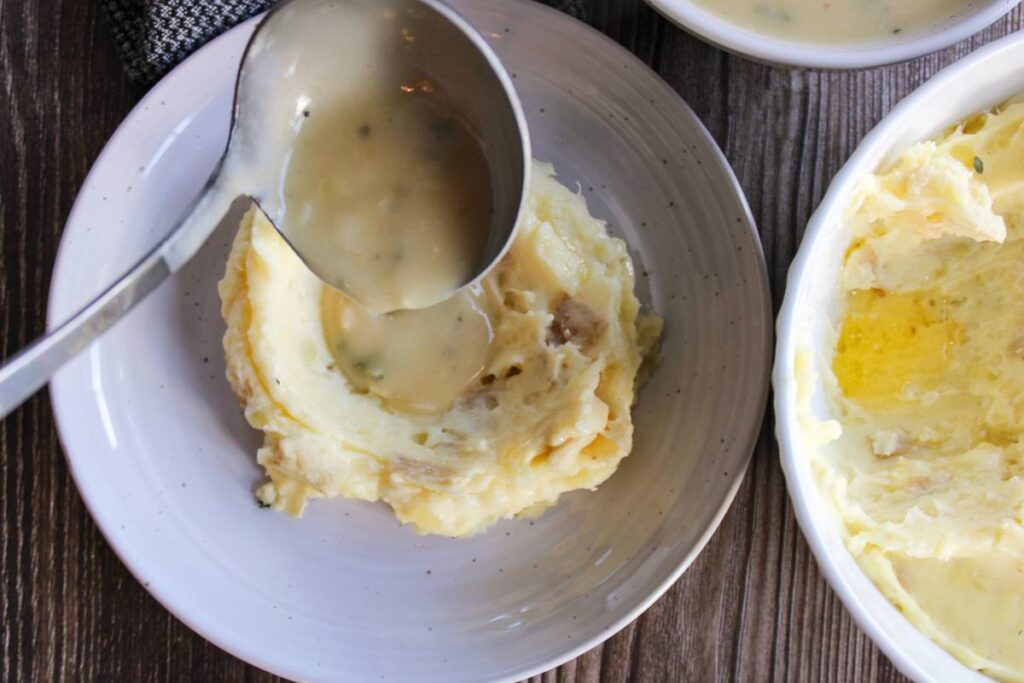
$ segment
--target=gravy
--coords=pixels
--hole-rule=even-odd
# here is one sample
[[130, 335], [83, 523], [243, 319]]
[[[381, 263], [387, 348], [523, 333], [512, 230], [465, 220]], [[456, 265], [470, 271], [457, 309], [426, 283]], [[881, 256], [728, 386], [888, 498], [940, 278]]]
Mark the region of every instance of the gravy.
[[465, 388], [482, 370], [486, 362], [492, 335], [489, 319], [472, 288], [461, 292], [437, 305], [427, 308], [375, 314], [360, 306], [338, 291], [325, 287], [321, 302], [321, 309], [325, 338], [338, 366], [357, 390], [368, 391], [380, 396], [391, 406], [400, 410], [419, 413], [435, 413], [447, 409]]
[[781, 38], [807, 43], [866, 42], [924, 29], [955, 15], [967, 5], [966, 0], [692, 0], [723, 18], [747, 29]]
[[[261, 34], [250, 48], [258, 66], [243, 72], [241, 112], [227, 159], [213, 197], [251, 195], [316, 274], [339, 289], [324, 287], [321, 306], [325, 338], [338, 367], [357, 389], [378, 394], [396, 408], [422, 413], [446, 409], [482, 369], [490, 347], [491, 328], [472, 291], [454, 292], [474, 278], [485, 255], [495, 199], [506, 184], [493, 188], [488, 160], [476, 130], [449, 108], [456, 107], [438, 80], [428, 74], [430, 44], [422, 51], [403, 3], [374, 0], [323, 1], [296, 13], [293, 6], [282, 6], [284, 20], [273, 33]], [[468, 78], [472, 72], [436, 76]]]
[[413, 77], [357, 102], [335, 107], [311, 107], [304, 112], [287, 164], [283, 186], [281, 228], [317, 272], [335, 275], [339, 281], [333, 282], [370, 309], [378, 312], [420, 308], [439, 302], [471, 279], [484, 251], [491, 210], [490, 183], [487, 160], [475, 137], [459, 120], [439, 107], [431, 80]]

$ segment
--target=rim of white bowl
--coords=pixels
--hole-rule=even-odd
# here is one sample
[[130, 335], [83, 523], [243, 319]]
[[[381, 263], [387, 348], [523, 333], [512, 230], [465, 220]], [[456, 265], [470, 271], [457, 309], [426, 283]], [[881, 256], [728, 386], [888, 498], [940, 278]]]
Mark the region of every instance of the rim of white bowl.
[[992, 0], [971, 14], [938, 31], [904, 38], [898, 43], [833, 46], [784, 40], [746, 29], [720, 17], [688, 0], [644, 0], [675, 24], [722, 49], [764, 62], [795, 67], [818, 69], [858, 69], [902, 62], [926, 55], [950, 46], [982, 30], [1012, 10], [1022, 0]]
[[[788, 272], [785, 295], [776, 323], [776, 352], [772, 378], [774, 393], [773, 407], [776, 417], [776, 435], [780, 449], [780, 460], [797, 521], [815, 557], [819, 569], [858, 625], [902, 673], [917, 681], [936, 681], [928, 669], [904, 651], [898, 642], [885, 634], [877, 618], [858, 597], [828, 549], [823, 529], [832, 529], [833, 521], [822, 517], [810, 504], [796, 472], [797, 460], [804, 450], [799, 444], [801, 432], [795, 402], [796, 391], [794, 333], [800, 322], [794, 294], [809, 265], [814, 246], [829, 227], [828, 219], [848, 193], [851, 186], [866, 171], [860, 167], [881, 152], [891, 152], [890, 136], [907, 116], [932, 94], [955, 83], [962, 72], [996, 57], [1003, 51], [1015, 49], [1024, 42], [1024, 32], [1012, 34], [983, 47], [939, 72], [894, 107], [859, 144], [856, 150], [835, 176], [821, 202], [809, 220], [802, 242]], [[927, 637], [901, 615], [910, 629], [927, 640]], [[948, 654], [942, 647], [928, 639], [936, 653]], [[978, 673], [957, 662], [965, 673]], [[844, 544], [842, 551], [855, 563]], [[896, 608], [885, 598], [896, 614]], [[818, 485], [812, 478], [810, 486]]]
[[[604, 642], [637, 619], [671, 588], [699, 556], [721, 524], [746, 476], [750, 460], [761, 434], [762, 421], [751, 427], [744, 448], [750, 453], [702, 535], [671, 571], [641, 600], [620, 619], [592, 636], [576, 647], [533, 668], [517, 673], [510, 681], [536, 676], [576, 658]], [[79, 494], [107, 544], [140, 585], [165, 609], [191, 630], [234, 657], [281, 677], [295, 679], [296, 673], [284, 669], [237, 643], [227, 635], [189, 618], [176, 607], [164, 584], [149, 582], [144, 568], [108, 534], [104, 519], [88, 497]], [[159, 98], [158, 88], [170, 79], [189, 79], [207, 53], [216, 51], [221, 45], [219, 36], [197, 50], [161, 79], [128, 113], [108, 140], [80, 186], [87, 187], [94, 171], [121, 135], [126, 122]], [[745, 194], [723, 152], [706, 128], [701, 124], [699, 132], [709, 145], [713, 157], [733, 190], [755, 246], [762, 256], [758, 264], [762, 280], [767, 283], [767, 269], [757, 228]], [[68, 252], [62, 239], [56, 255], [47, 306], [47, 330], [52, 329], [64, 321], [54, 314], [56, 293], [62, 289], [59, 281]], [[63, 417], [62, 402], [51, 384], [48, 390], [61, 448], [66, 454], [71, 450], [65, 438], [67, 426]], [[765, 368], [759, 400], [766, 407], [770, 388], [769, 380], [773, 330], [769, 325], [766, 329]], [[686, 101], [666, 83], [659, 79], [660, 86], [698, 121]], [[616, 42], [588, 24], [579, 21], [580, 27], [618, 49], [623, 49]], [[221, 34], [248, 30], [263, 17], [262, 13]], [[71, 476], [79, 492], [79, 472], [74, 459], [65, 456]], [[763, 306], [767, 319], [771, 316], [770, 296], [766, 288]], [[630, 52], [625, 51], [638, 67], [650, 71], [650, 67]], [[76, 199], [66, 222], [72, 222], [80, 208]]]
[[[295, 673], [282, 670], [253, 652], [245, 651], [231, 639], [220, 633], [214, 634], [209, 628], [184, 614], [175, 604], [167, 587], [158, 582], [151, 582], [144, 568], [130, 552], [115, 541], [107, 530], [109, 521], [103, 523], [105, 516], [89, 497], [81, 493], [80, 472], [75, 460], [68, 456], [72, 446], [64, 435], [69, 433], [61, 399], [52, 381], [47, 389], [58, 437], [70, 474], [81, 499], [109, 548], [144, 590], [180, 622], [209, 642], [233, 656], [272, 674], [291, 680], [295, 680]], [[116, 140], [125, 135], [126, 123], [160, 99], [159, 88], [172, 80], [187, 81], [194, 77], [202, 78], [200, 73], [190, 73], [199, 69], [207, 55], [222, 49], [224, 43], [219, 40], [224, 34], [247, 31], [263, 17], [264, 12], [237, 25], [203, 45], [164, 76], [135, 104], [108, 139], [100, 153], [94, 161], [80, 187], [88, 187], [101, 163], [116, 145]], [[55, 302], [57, 295], [63, 288], [60, 283], [61, 275], [69, 270], [63, 263], [68, 257], [67, 243], [62, 236], [55, 259], [47, 304], [47, 330], [51, 330], [65, 320], [55, 315]], [[65, 224], [74, 222], [81, 210], [77, 195]]]

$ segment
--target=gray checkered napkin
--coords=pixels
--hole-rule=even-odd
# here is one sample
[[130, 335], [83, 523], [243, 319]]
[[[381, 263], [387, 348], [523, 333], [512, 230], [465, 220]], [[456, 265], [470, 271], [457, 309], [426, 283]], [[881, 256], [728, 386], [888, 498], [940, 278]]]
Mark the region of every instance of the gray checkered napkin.
[[[102, 0], [110, 24], [130, 78], [139, 83], [152, 84], [186, 57], [208, 41], [234, 25], [272, 6], [275, 0]], [[586, 18], [586, 0], [542, 0], [546, 3], [580, 18]]]

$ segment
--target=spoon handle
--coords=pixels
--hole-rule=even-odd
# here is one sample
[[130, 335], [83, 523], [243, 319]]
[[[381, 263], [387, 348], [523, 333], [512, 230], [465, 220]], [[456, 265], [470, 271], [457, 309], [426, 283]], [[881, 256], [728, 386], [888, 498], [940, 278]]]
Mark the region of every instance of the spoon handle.
[[0, 420], [5, 417], [46, 383], [59, 368], [109, 328], [188, 261], [199, 249], [213, 231], [235, 198], [215, 189], [216, 170], [191, 210], [163, 241], [104, 292], [55, 329], [30, 344], [0, 367]]
[[43, 386], [60, 367], [111, 326], [171, 275], [172, 271], [163, 254], [162, 244], [138, 263], [114, 284], [60, 326], [32, 343], [0, 367], [0, 420], [6, 416]]

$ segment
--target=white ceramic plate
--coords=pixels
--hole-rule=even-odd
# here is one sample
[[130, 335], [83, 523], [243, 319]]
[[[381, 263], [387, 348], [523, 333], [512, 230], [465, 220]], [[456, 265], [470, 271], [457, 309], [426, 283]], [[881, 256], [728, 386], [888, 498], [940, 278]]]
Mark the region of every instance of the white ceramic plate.
[[812, 68], [845, 69], [863, 68], [905, 61], [943, 49], [980, 31], [1014, 8], [1021, 0], [965, 0], [961, 11], [936, 24], [918, 31], [908, 31], [880, 41], [846, 45], [813, 44], [777, 38], [738, 25], [688, 0], [645, 0], [676, 24], [713, 44], [735, 53], [769, 63]]
[[1024, 92], [1024, 34], [1018, 33], [993, 43], [937, 74], [900, 104], [863, 140], [856, 152], [835, 177], [823, 201], [811, 219], [790, 271], [786, 296], [778, 320], [778, 341], [773, 379], [781, 459], [796, 515], [824, 574], [863, 630], [875, 641], [900, 670], [919, 682], [974, 683], [988, 679], [966, 668], [912, 626], [863, 573], [843, 544], [837, 519], [818, 488], [810, 466], [812, 455], [800, 432], [794, 364], [797, 349], [806, 348], [814, 371], [812, 412], [819, 419], [830, 417], [820, 372], [830, 367], [833, 350], [825, 329], [836, 324], [838, 316], [837, 280], [849, 238], [841, 219], [858, 180], [896, 158], [907, 146], [935, 136], [950, 124]]
[[[664, 361], [638, 400], [635, 449], [617, 474], [596, 492], [572, 493], [539, 519], [507, 522], [467, 541], [419, 536], [397, 524], [386, 506], [341, 500], [315, 502], [300, 521], [257, 507], [253, 493], [262, 476], [254, 461], [258, 434], [246, 425], [224, 377], [217, 288], [234, 225], [224, 224], [188, 267], [59, 374], [52, 386], [53, 405], [73, 476], [94, 518], [121, 559], [153, 595], [186, 624], [231, 653], [278, 674], [306, 680], [474, 681], [515, 678], [541, 672], [589, 649], [636, 617], [678, 577], [711, 535], [740, 482], [762, 420], [770, 349], [770, 308], [763, 259], [746, 203], [723, 157], [692, 112], [644, 65], [595, 30], [532, 2], [465, 0], [455, 3], [489, 40], [506, 64], [523, 98], [537, 156], [552, 161], [566, 183], [580, 186], [594, 211], [625, 237], [636, 255], [641, 296], [665, 317]], [[250, 21], [211, 43], [155, 87], [113, 136], [84, 184], [65, 229], [51, 290], [50, 325], [92, 296], [159, 239], [202, 184], [224, 145], [234, 74], [240, 53], [253, 27]]]

